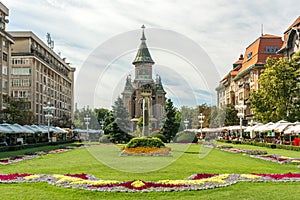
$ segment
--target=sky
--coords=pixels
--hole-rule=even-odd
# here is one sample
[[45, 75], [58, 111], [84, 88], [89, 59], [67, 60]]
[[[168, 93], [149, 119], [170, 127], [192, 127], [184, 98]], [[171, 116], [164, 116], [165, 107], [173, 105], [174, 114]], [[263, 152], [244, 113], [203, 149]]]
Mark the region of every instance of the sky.
[[211, 105], [216, 104], [216, 95], [215, 88], [222, 77], [232, 69], [232, 63], [238, 59], [239, 55], [244, 53], [247, 46], [257, 39], [262, 33], [283, 36], [283, 33], [300, 14], [297, 0], [254, 0], [250, 1], [238, 0], [203, 0], [199, 1], [189, 0], [142, 0], [138, 1], [130, 0], [88, 0], [1, 0], [3, 4], [9, 8], [9, 22], [7, 26], [7, 31], [31, 31], [46, 43], [46, 34], [50, 32], [54, 45], [54, 51], [61, 54], [61, 57], [66, 57], [71, 66], [76, 68], [75, 77], [75, 102], [79, 108], [85, 106], [110, 108], [113, 103], [123, 90], [126, 78], [129, 74], [134, 80], [134, 67], [132, 63], [140, 43], [142, 23], [146, 26], [145, 33], [147, 39], [146, 41], [155, 64], [153, 68], [153, 78], [155, 81], [156, 73], [160, 75], [169, 99], [170, 97], [177, 107], [185, 105], [192, 107], [204, 103]]

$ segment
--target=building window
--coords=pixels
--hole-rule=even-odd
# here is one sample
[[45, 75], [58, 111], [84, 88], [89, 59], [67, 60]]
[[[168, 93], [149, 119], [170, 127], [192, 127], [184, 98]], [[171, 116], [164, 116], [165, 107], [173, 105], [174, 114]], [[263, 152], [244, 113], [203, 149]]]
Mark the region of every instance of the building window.
[[30, 79], [12, 79], [12, 86], [19, 87], [27, 87], [31, 86], [31, 82]]
[[18, 91], [20, 90], [16, 91], [11, 92], [13, 93], [13, 97], [18, 98], [29, 98], [31, 94], [31, 91], [26, 90], [20, 91], [22, 90]]
[[30, 59], [20, 58], [13, 58], [12, 60], [12, 64], [15, 65], [27, 65], [31, 64], [31, 63]]
[[3, 52], [2, 59], [7, 62], [7, 55], [8, 54], [4, 53]]
[[6, 89], [7, 87], [7, 81], [4, 81], [3, 79], [2, 84], [2, 88]]
[[276, 46], [266, 46], [265, 51], [265, 53], [271, 54], [275, 54], [278, 50], [278, 47]]
[[252, 56], [252, 52], [249, 52], [247, 55], [247, 60], [249, 60]]
[[2, 66], [2, 74], [7, 75], [7, 66]]
[[2, 45], [3, 47], [7, 47], [7, 41], [4, 39], [3, 38]]
[[29, 68], [12, 68], [12, 75], [30, 75], [31, 73], [31, 69]]

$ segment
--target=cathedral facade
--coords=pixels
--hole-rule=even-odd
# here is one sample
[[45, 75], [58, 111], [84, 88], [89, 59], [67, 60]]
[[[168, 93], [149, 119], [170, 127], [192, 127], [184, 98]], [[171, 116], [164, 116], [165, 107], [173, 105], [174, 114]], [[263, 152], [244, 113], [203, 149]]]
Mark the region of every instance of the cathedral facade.
[[[147, 110], [147, 116], [146, 116], [149, 120], [149, 130], [155, 130], [161, 128], [161, 122], [164, 111], [165, 105], [165, 97], [166, 93], [163, 87], [160, 76], [156, 74], [155, 80], [153, 80], [152, 75], [152, 69], [154, 62], [151, 56], [146, 44], [146, 40], [144, 32], [144, 26], [142, 26], [143, 30], [142, 34], [141, 43], [138, 50], [135, 58], [132, 63], [135, 68], [135, 72], [134, 79], [129, 75], [126, 80], [124, 91], [122, 93], [123, 102], [125, 107], [128, 111], [131, 119], [132, 125], [134, 131], [137, 123], [142, 116], [143, 118], [143, 108]], [[145, 107], [145, 98], [147, 98], [146, 102], [147, 104]], [[144, 94], [147, 89], [147, 95]]]

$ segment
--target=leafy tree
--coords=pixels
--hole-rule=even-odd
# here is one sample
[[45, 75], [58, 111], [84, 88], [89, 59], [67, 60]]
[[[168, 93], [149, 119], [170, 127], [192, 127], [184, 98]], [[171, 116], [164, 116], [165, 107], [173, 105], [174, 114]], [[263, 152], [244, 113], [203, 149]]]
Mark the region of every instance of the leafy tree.
[[237, 116], [237, 112], [239, 112], [235, 109], [233, 104], [228, 104], [222, 109], [226, 112], [224, 113], [225, 115], [224, 125], [226, 126], [230, 126], [239, 124], [239, 118]]
[[1, 121], [5, 121], [12, 124], [15, 123], [17, 123], [21, 125], [32, 124], [34, 124], [35, 119], [34, 114], [30, 109], [31, 102], [26, 101], [23, 99], [15, 99], [12, 98], [8, 99], [8, 107], [0, 111], [0, 113]]
[[260, 75], [259, 80], [260, 87], [259, 90], [251, 92], [250, 100], [251, 102], [251, 109], [254, 111], [256, 120], [261, 122], [266, 123], [270, 121], [274, 122], [282, 120], [296, 121], [299, 116], [299, 87], [297, 90], [297, 79], [299, 76], [299, 69], [300, 63], [295, 59], [288, 60], [287, 58], [282, 58], [278, 59], [272, 58], [268, 58], [266, 62], [265, 68], [264, 72]]
[[[189, 129], [192, 128], [193, 115], [194, 109], [195, 108], [191, 108], [186, 106], [182, 106], [180, 110], [181, 116], [180, 126], [178, 131], [181, 131], [185, 129], [185, 124], [184, 122], [185, 120], [189, 121], [187, 128]], [[178, 113], [177, 116], [179, 115]]]
[[108, 109], [102, 108], [96, 108], [95, 107], [94, 112], [97, 117], [97, 120], [101, 126], [100, 122], [103, 121], [104, 121], [106, 115], [109, 111]]
[[164, 123], [162, 129], [162, 133], [166, 138], [169, 143], [175, 135], [178, 131], [180, 123], [176, 120], [176, 113], [177, 109], [173, 106], [173, 101], [172, 103], [171, 99], [167, 99], [165, 108], [165, 112]]
[[226, 109], [219, 109], [218, 107], [214, 106], [212, 106], [211, 109], [211, 114], [207, 117], [209, 125], [209, 126], [214, 128], [221, 127], [224, 125], [225, 115], [226, 115], [225, 110]]
[[67, 128], [71, 128], [72, 124], [71, 118], [68, 114], [67, 116], [65, 113], [61, 116], [63, 117], [58, 118], [53, 120], [52, 124], [53, 126], [57, 126]]
[[202, 125], [202, 127], [208, 127], [209, 125], [208, 118], [209, 120], [208, 116], [209, 117], [211, 113], [211, 108], [206, 104], [202, 104], [200, 105], [199, 105], [194, 109], [192, 125], [192, 128], [200, 128], [201, 125], [200, 125], [198, 117], [200, 114], [201, 113], [205, 116], [203, 121], [205, 122]]
[[82, 129], [86, 129], [86, 126], [84, 118], [88, 115], [88, 116], [90, 119], [89, 128], [92, 129], [100, 129], [99, 121], [98, 123], [96, 112], [91, 109], [87, 107], [88, 108], [79, 109], [75, 110], [74, 115], [74, 124], [75, 128]]

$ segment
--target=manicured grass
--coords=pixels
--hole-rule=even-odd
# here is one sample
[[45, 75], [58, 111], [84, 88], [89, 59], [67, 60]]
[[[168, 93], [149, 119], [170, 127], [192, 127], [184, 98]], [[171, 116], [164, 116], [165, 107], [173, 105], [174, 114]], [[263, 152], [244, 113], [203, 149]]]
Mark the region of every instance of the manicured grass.
[[[57, 174], [74, 173], [82, 173], [91, 174], [99, 178], [104, 179], [129, 181], [139, 179], [149, 181], [155, 181], [165, 179], [184, 179], [195, 173], [277, 173], [287, 173], [289, 172], [300, 173], [300, 169], [296, 165], [288, 164], [279, 164], [256, 159], [241, 155], [222, 151], [215, 149], [211, 150], [207, 155], [201, 158], [201, 145], [194, 145], [175, 145], [171, 146], [174, 152], [174, 157], [150, 157], [146, 158], [138, 157], [119, 157], [120, 149], [113, 146], [95, 146], [88, 149], [77, 149], [60, 154], [43, 156], [36, 159], [25, 161], [4, 166], [0, 166], [0, 173], [6, 174], [11, 173]], [[118, 193], [96, 192], [55, 187], [45, 183], [5, 184], [0, 184], [0, 190], [1, 198], [6, 199], [175, 199], [278, 199], [298, 199], [300, 195], [295, 192], [300, 190], [300, 182], [296, 183], [239, 183], [228, 187], [203, 191], [155, 193]], [[163, 162], [167, 164], [155, 171], [140, 173], [133, 173], [126, 171], [115, 170], [116, 164], [127, 165], [125, 169], [134, 163], [135, 167], [143, 167], [146, 161], [148, 166], [151, 162], [156, 163]], [[294, 157], [296, 157], [293, 151], [278, 150], [277, 154]], [[270, 150], [265, 148], [258, 147], [252, 149]], [[110, 163], [106, 162], [102, 163], [106, 158]], [[247, 149], [244, 144], [240, 147]], [[112, 163], [114, 168], [111, 168]]]
[[0, 158], [15, 157], [13, 156], [23, 155], [27, 153], [33, 153], [39, 151], [48, 151], [61, 148], [62, 147], [71, 146], [76, 144], [69, 143], [65, 143], [67, 144], [60, 144], [56, 145], [44, 146], [32, 148], [24, 149], [16, 151], [12, 151], [0, 152]]

